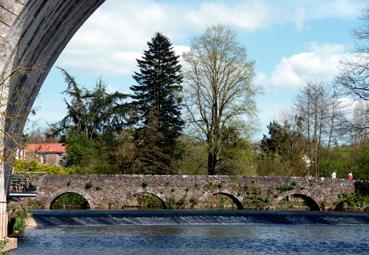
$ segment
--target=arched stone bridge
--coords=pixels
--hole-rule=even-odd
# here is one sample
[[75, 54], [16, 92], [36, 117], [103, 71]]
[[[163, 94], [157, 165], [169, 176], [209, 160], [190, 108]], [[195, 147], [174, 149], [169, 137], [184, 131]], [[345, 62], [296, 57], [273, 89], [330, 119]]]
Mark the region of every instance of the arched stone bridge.
[[340, 193], [348, 194], [361, 189], [367, 189], [368, 183], [342, 180], [335, 180], [315, 178], [259, 177], [223, 176], [161, 176], [129, 175], [43, 175], [37, 177], [38, 195], [35, 199], [48, 210], [52, 202], [60, 196], [66, 193], [78, 193], [88, 201], [91, 209], [122, 209], [129, 198], [137, 194], [148, 193], [157, 197], [166, 205], [175, 201], [182, 201], [181, 208], [202, 207], [210, 197], [218, 194], [227, 196], [236, 204], [239, 209], [275, 209], [280, 201], [287, 197], [302, 198], [311, 210], [334, 210], [339, 202], [338, 197]]

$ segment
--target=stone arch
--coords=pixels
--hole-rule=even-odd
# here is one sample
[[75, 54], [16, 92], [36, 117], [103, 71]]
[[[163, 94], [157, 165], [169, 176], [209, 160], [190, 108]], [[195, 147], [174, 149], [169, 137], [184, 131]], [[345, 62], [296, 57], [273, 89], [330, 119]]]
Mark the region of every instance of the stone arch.
[[218, 195], [222, 195], [227, 197], [231, 199], [234, 204], [236, 205], [238, 210], [242, 210], [243, 208], [242, 202], [241, 204], [242, 199], [240, 199], [236, 196], [227, 192], [215, 192], [217, 193], [212, 193], [202, 198], [203, 201], [205, 201], [210, 198], [209, 197]]
[[[0, 88], [2, 111], [6, 113], [0, 117], [0, 129], [4, 131], [0, 135], [0, 140], [2, 145], [0, 149], [7, 155], [14, 149], [16, 145], [14, 141], [7, 137], [16, 137], [21, 134], [36, 97], [51, 68], [65, 47], [69, 42], [75, 33], [91, 15], [105, 0], [49, 0], [25, 1], [7, 0], [6, 3], [10, 5], [18, 5], [20, 1], [25, 4], [6, 33], [5, 38], [1, 38], [0, 57], [0, 80], [5, 81]], [[6, 193], [9, 190], [11, 169], [5, 169], [5, 181]], [[10, 153], [9, 162], [12, 162], [14, 155]]]
[[303, 199], [306, 204], [310, 209], [312, 211], [320, 211], [320, 206], [309, 192], [301, 190], [297, 191], [295, 190], [291, 190], [293, 191], [288, 191], [281, 194], [277, 197], [273, 199], [269, 207], [272, 209], [275, 209], [280, 201], [284, 198], [290, 196]]
[[163, 209], [166, 209], [167, 207], [166, 203], [162, 196], [159, 195], [149, 191], [137, 191], [139, 192], [135, 192], [130, 194], [126, 196], [126, 200], [127, 200], [135, 196], [143, 194], [147, 194], [159, 199], [161, 203]]
[[48, 209], [52, 210], [55, 209], [61, 209], [59, 208], [53, 208], [54, 203], [60, 198], [64, 196], [65, 195], [71, 194], [72, 195], [75, 197], [76, 196], [82, 198], [87, 205], [88, 206], [81, 208], [77, 208], [80, 209], [88, 209], [86, 210], [90, 209], [90, 205], [86, 199], [87, 198], [85, 198], [81, 195], [77, 193], [71, 192], [68, 192], [64, 193], [56, 197], [55, 198], [53, 201], [52, 200]]
[[[6, 107], [6, 115], [4, 123], [1, 121], [2, 127], [7, 133], [16, 135], [21, 133], [35, 99], [41, 87], [51, 68], [65, 47], [69, 42], [75, 33], [91, 15], [105, 0], [39, 0], [37, 1], [28, 1], [21, 11], [5, 36], [3, 45], [0, 50], [0, 76], [5, 82], [0, 89], [3, 96], [1, 104]], [[8, 141], [7, 147], [11, 147], [11, 141]], [[11, 73], [13, 74], [12, 79], [7, 79]], [[7, 0], [11, 2], [17, 2], [14, 0]]]
[[93, 199], [85, 190], [79, 189], [68, 188], [64, 188], [62, 189], [57, 191], [51, 194], [47, 200], [45, 208], [50, 209], [53, 202], [54, 201], [62, 195], [69, 193], [72, 193], [77, 194], [81, 196], [88, 202], [90, 209], [95, 209], [95, 205], [93, 201]]

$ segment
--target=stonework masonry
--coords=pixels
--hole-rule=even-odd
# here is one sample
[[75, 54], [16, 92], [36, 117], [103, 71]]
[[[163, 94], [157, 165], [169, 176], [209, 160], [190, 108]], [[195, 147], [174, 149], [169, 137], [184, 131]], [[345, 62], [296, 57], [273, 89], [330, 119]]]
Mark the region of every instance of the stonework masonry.
[[127, 200], [132, 196], [142, 193], [148, 193], [160, 198], [164, 205], [168, 205], [174, 201], [181, 201], [181, 208], [201, 208], [210, 197], [217, 194], [225, 195], [232, 199], [239, 209], [275, 209], [281, 199], [293, 195], [302, 198], [312, 210], [334, 210], [339, 201], [338, 195], [342, 193], [349, 194], [358, 190], [369, 190], [367, 182], [300, 177], [296, 178], [280, 177], [254, 177], [232, 176], [194, 176], [116, 175], [40, 175], [33, 176], [31, 182], [37, 187], [38, 195], [34, 199], [46, 209], [49, 209], [52, 202], [61, 195], [70, 192], [82, 195], [88, 202], [91, 209], [123, 209]]

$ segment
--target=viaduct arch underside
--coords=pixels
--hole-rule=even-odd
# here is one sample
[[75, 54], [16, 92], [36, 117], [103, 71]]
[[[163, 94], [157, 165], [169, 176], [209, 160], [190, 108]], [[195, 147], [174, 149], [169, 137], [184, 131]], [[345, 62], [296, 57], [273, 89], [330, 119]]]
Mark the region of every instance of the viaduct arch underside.
[[[35, 99], [45, 79], [56, 60], [75, 33], [97, 8], [102, 4], [105, 0], [39, 0], [35, 1], [21, 0], [2, 0], [0, 4], [0, 14], [5, 13], [5, 23], [1, 24], [0, 29], [1, 34], [0, 41], [3, 45], [0, 49], [0, 75], [1, 111], [6, 113], [0, 120], [1, 133], [1, 139], [2, 151], [5, 151], [7, 162], [12, 162], [13, 158], [10, 150], [15, 147], [15, 142], [12, 138], [17, 137], [23, 130], [26, 121]], [[5, 189], [8, 190], [8, 177], [6, 181]]]
[[1, 157], [0, 174], [0, 239], [7, 237], [7, 223], [6, 204], [10, 183], [11, 167], [14, 157], [17, 138], [22, 132], [32, 106], [37, 95], [49, 71], [62, 51], [75, 33], [89, 17], [105, 0], [1, 0], [0, 5], [0, 111], [0, 153]]

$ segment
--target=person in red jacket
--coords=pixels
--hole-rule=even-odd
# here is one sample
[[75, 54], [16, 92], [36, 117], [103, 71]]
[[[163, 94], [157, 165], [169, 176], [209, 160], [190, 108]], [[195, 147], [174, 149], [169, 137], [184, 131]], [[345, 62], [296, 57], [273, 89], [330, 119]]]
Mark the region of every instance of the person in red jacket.
[[347, 177], [349, 181], [352, 181], [353, 179], [353, 175], [351, 170], [350, 172], [349, 172]]

